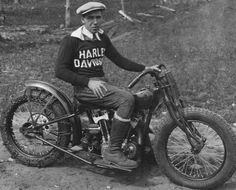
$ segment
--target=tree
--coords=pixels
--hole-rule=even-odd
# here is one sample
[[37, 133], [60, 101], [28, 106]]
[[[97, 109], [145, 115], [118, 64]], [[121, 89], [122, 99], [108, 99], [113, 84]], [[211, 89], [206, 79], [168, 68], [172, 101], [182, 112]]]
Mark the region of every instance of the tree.
[[0, 0], [0, 15], [3, 11], [3, 4], [2, 0]]
[[70, 6], [70, 0], [66, 0], [65, 11], [65, 27], [69, 27], [71, 25], [71, 21]]
[[121, 4], [122, 10], [125, 14], [125, 9], [124, 0], [121, 0]]

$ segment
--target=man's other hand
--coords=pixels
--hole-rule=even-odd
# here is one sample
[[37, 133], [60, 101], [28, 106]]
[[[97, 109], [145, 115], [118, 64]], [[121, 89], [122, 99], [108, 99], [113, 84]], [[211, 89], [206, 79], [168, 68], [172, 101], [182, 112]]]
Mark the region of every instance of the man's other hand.
[[90, 79], [88, 84], [88, 88], [92, 90], [95, 95], [99, 98], [100, 98], [104, 97], [105, 93], [107, 90], [106, 85], [105, 87], [105, 82], [103, 81], [98, 80], [94, 80]]

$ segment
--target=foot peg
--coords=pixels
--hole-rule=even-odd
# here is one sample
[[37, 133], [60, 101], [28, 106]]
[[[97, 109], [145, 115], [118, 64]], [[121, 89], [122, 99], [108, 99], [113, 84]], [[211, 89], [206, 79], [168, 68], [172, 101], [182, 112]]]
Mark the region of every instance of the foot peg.
[[74, 146], [69, 149], [73, 152], [77, 152], [83, 150], [83, 148], [81, 146], [77, 145]]

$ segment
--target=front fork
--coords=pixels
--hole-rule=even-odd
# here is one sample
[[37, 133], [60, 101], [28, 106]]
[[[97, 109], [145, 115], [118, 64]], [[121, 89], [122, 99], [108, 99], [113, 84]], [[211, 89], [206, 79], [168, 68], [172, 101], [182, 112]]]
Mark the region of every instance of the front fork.
[[172, 118], [177, 124], [184, 133], [185, 133], [188, 140], [191, 146], [191, 152], [195, 154], [197, 154], [201, 151], [205, 144], [206, 140], [206, 138], [200, 134], [192, 122], [188, 122], [184, 117], [183, 110], [184, 106], [181, 104], [177, 105], [179, 106], [174, 106], [173, 103], [169, 102], [166, 102], [170, 114]]
[[193, 124], [192, 122], [188, 122], [184, 119], [183, 118], [180, 122], [181, 124], [179, 126], [185, 133], [189, 142], [191, 146], [191, 152], [195, 154], [197, 154], [201, 151], [205, 144], [206, 140], [206, 138], [200, 134]]

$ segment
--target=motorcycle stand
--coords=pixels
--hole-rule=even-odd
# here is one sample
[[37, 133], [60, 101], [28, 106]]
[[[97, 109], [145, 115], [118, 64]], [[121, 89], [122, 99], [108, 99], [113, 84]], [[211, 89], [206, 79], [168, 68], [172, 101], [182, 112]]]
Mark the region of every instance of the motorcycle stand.
[[[76, 153], [72, 153], [72, 152], [62, 148], [49, 142], [42, 138], [36, 135], [35, 134], [35, 138], [36, 138], [41, 141], [63, 152], [70, 155], [71, 156], [88, 164], [96, 166], [101, 168], [112, 169], [117, 169], [119, 170], [131, 172], [132, 170], [132, 169], [121, 167], [104, 161], [100, 155], [90, 153], [82, 150]], [[87, 158], [82, 158], [85, 157]]]

